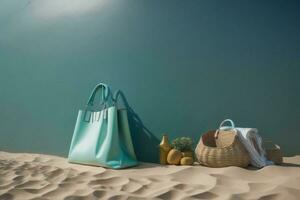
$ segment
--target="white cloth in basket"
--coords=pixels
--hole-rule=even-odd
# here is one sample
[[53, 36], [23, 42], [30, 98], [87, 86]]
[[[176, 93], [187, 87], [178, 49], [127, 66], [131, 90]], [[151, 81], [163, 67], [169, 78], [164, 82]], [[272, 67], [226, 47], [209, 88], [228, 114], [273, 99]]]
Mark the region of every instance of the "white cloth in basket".
[[258, 134], [258, 130], [254, 128], [238, 128], [240, 127], [236, 128], [240, 140], [243, 144], [247, 150], [250, 156], [250, 161], [253, 166], [261, 168], [262, 167], [273, 164], [273, 162], [272, 161], [268, 161], [266, 157], [266, 153], [262, 146], [262, 139], [260, 135]]
[[[222, 130], [234, 129], [236, 131], [241, 142], [244, 146], [248, 152], [250, 157], [250, 164], [256, 167], [261, 168], [268, 165], [272, 165], [274, 163], [271, 161], [267, 160], [266, 155], [266, 153], [262, 145], [262, 139], [260, 135], [258, 134], [258, 130], [255, 128], [245, 128], [235, 127], [233, 121], [229, 119], [227, 119], [222, 122], [219, 129]], [[233, 125], [231, 127], [227, 126], [222, 126], [225, 122], [229, 122]]]

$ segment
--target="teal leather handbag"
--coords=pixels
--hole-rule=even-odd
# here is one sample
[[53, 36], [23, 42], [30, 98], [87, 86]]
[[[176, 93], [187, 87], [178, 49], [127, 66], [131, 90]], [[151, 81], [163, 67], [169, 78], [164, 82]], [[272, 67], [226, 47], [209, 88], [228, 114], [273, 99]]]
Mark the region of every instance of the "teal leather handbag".
[[[118, 95], [116, 95], [116, 99], [113, 99], [109, 88], [106, 84], [100, 83], [94, 88], [88, 101], [85, 109], [79, 111], [70, 147], [68, 158], [69, 162], [83, 164], [100, 166], [115, 169], [125, 168], [135, 166], [138, 164], [133, 147], [127, 116], [126, 110], [120, 109], [117, 108]], [[101, 101], [102, 108], [97, 110], [92, 109], [94, 103], [95, 95], [101, 89], [102, 103]]]

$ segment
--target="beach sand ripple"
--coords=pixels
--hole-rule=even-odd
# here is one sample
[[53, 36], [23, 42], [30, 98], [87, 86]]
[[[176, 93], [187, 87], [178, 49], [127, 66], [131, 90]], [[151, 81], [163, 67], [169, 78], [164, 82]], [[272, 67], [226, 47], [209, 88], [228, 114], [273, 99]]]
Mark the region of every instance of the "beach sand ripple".
[[218, 168], [209, 168], [197, 165], [195, 166], [162, 166], [157, 164], [141, 163], [138, 167], [121, 170], [114, 170], [97, 167], [72, 164], [68, 163], [65, 158], [54, 156], [38, 154], [14, 153], [0, 152], [0, 200], [79, 200], [110, 199], [114, 200], [123, 199], [129, 200], [148, 199], [172, 199], [177, 200], [200, 199], [217, 199], [224, 200], [229, 199], [251, 200], [255, 199], [264, 200], [273, 200], [280, 199], [287, 200], [300, 199], [300, 156], [284, 158], [285, 164], [282, 166], [269, 166], [262, 169], [245, 169], [236, 167]]

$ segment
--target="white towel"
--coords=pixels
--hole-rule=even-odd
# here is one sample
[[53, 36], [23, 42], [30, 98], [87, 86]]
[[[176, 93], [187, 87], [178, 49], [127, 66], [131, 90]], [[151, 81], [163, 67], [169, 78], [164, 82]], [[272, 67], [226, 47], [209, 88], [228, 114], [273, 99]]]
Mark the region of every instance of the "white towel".
[[[233, 129], [236, 131], [241, 142], [244, 146], [248, 152], [250, 157], [250, 164], [256, 167], [261, 168], [268, 165], [272, 165], [274, 163], [271, 161], [267, 160], [266, 155], [266, 153], [262, 145], [262, 139], [260, 135], [258, 134], [258, 130], [254, 128], [245, 128], [235, 127], [234, 122], [229, 119], [225, 119], [221, 124], [219, 128], [221, 130], [228, 130]], [[225, 123], [230, 121], [231, 125], [232, 126], [223, 126], [224, 122]]]
[[254, 128], [235, 128], [237, 131], [240, 140], [243, 144], [247, 150], [250, 156], [250, 160], [251, 164], [252, 165], [259, 168], [269, 165], [273, 164], [273, 162], [272, 161], [268, 161], [266, 157], [266, 153], [263, 147], [262, 146], [262, 139], [260, 135], [258, 134], [258, 130]]

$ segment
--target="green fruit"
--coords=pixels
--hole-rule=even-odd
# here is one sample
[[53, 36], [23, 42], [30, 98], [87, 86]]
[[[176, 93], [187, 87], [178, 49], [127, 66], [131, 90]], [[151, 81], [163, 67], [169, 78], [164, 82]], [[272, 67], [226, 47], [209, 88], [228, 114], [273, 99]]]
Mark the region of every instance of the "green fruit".
[[173, 148], [178, 150], [182, 152], [189, 151], [193, 151], [192, 144], [193, 146], [193, 142], [191, 138], [187, 137], [181, 137], [174, 139], [172, 143], [172, 146]]

